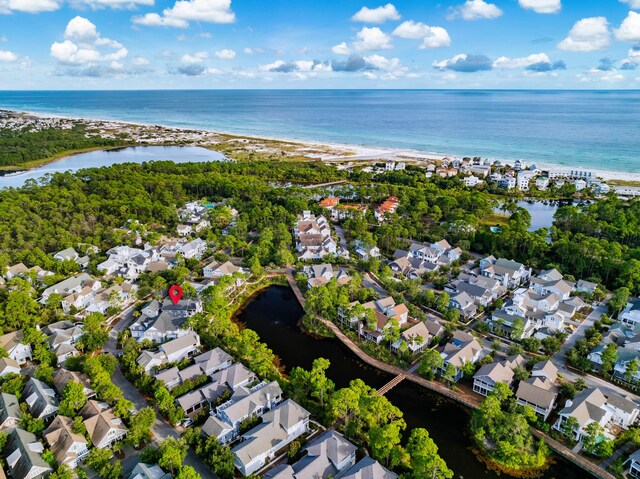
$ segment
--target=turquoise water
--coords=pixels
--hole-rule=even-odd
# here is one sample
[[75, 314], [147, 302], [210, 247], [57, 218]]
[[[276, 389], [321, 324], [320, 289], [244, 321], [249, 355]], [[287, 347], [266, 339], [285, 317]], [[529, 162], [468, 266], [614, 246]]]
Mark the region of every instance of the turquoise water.
[[15, 174], [0, 176], [0, 189], [10, 187], [22, 187], [28, 179], [37, 181], [46, 177], [45, 175], [61, 172], [70, 171], [74, 172], [83, 168], [108, 166], [120, 163], [141, 163], [145, 162], [170, 160], [176, 163], [193, 162], [221, 161], [225, 158], [221, 153], [198, 147], [146, 146], [142, 147], [131, 147], [85, 153], [67, 157], [59, 161], [47, 164], [41, 167]]
[[628, 172], [640, 172], [640, 91], [444, 91], [422, 90], [205, 90], [201, 91], [128, 91], [0, 92], [0, 108], [72, 116], [108, 119], [212, 130], [247, 135], [409, 149], [462, 156], [478, 156], [507, 160], [521, 159], [540, 163]]

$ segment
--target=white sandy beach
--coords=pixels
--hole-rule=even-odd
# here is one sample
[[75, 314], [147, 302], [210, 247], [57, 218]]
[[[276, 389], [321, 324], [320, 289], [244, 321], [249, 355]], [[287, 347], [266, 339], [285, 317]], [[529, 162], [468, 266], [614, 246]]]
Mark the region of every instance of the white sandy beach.
[[[159, 124], [150, 124], [108, 119], [81, 117], [73, 117], [44, 113], [23, 111], [5, 110], [16, 113], [25, 114], [44, 119], [53, 118], [72, 120], [102, 122], [114, 125], [120, 125], [124, 128], [137, 127], [151, 127], [158, 126], [174, 132], [199, 132], [216, 135], [239, 136], [258, 142], [263, 141], [280, 141], [299, 146], [298, 152], [308, 157], [330, 162], [351, 162], [379, 160], [384, 161], [389, 160], [421, 163], [439, 160], [445, 157], [454, 158], [458, 156], [432, 152], [427, 152], [415, 150], [399, 149], [335, 143], [323, 143], [287, 138], [243, 136], [237, 133], [170, 126]], [[539, 169], [568, 171], [572, 169], [592, 171], [596, 176], [604, 180], [616, 180], [640, 182], [640, 172], [624, 172], [602, 169], [585, 168], [545, 163], [535, 163]], [[488, 158], [493, 161], [497, 160], [505, 164], [515, 161], [498, 158]], [[527, 160], [527, 164], [534, 163]]]

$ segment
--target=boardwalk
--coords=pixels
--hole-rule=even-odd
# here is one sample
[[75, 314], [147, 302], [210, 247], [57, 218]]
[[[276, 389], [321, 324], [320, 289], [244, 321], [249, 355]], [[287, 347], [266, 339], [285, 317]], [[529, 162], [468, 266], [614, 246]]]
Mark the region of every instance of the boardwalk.
[[[360, 360], [369, 365], [377, 368], [394, 376], [392, 380], [377, 391], [384, 394], [405, 379], [448, 398], [458, 402], [471, 409], [477, 409], [483, 399], [476, 395], [471, 395], [456, 391], [439, 382], [428, 380], [416, 374], [417, 365], [412, 366], [407, 371], [376, 359], [368, 355], [363, 351], [331, 321], [318, 317], [320, 321], [328, 327], [344, 345], [348, 347]], [[588, 472], [598, 479], [616, 479], [613, 475], [584, 457], [575, 454], [568, 448], [548, 435], [531, 427], [532, 435], [544, 440], [551, 450]], [[286, 275], [289, 283], [300, 304], [304, 306], [305, 300], [292, 275], [292, 270], [288, 269]]]

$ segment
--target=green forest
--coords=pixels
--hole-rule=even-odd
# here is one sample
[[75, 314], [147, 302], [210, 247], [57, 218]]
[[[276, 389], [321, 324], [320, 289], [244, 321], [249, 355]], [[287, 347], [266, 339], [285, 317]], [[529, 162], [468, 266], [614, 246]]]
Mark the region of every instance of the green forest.
[[29, 128], [15, 129], [5, 128], [0, 130], [0, 166], [18, 166], [36, 160], [46, 159], [66, 152], [89, 149], [99, 147], [115, 147], [132, 143], [125, 138], [113, 139], [103, 137], [90, 131], [83, 125], [79, 124], [69, 129], [61, 129], [51, 128], [40, 130], [34, 130]]
[[[131, 218], [160, 231], [174, 227], [177, 220], [176, 208], [189, 200], [206, 197], [213, 201], [228, 200], [242, 213], [231, 236], [222, 239], [234, 254], [244, 254], [249, 243], [253, 243], [252, 253], [262, 265], [282, 264], [291, 246], [290, 233], [295, 216], [305, 209], [319, 211], [315, 200], [326, 192], [295, 186], [348, 179], [334, 194], [352, 196], [351, 202], [369, 205], [368, 217], [345, 221], [345, 229], [350, 237], [372, 239], [387, 255], [406, 244], [406, 239], [436, 241], [444, 238], [464, 249], [517, 260], [536, 268], [556, 267], [565, 274], [602, 283], [611, 288], [627, 287], [634, 294], [640, 293], [640, 240], [638, 224], [640, 200], [622, 201], [612, 196], [585, 207], [567, 206], [559, 208], [552, 229], [528, 232], [531, 218], [526, 210], [515, 207], [509, 220], [498, 234], [487, 228], [498, 198], [486, 192], [464, 188], [456, 178], [431, 180], [410, 170], [372, 177], [369, 173], [340, 171], [319, 162], [284, 162], [255, 161], [241, 162], [185, 164], [158, 162], [139, 165], [127, 164], [49, 176], [43, 186], [31, 180], [23, 188], [0, 191], [0, 267], [20, 260], [29, 266], [38, 264], [44, 268], [45, 254], [84, 242], [104, 249], [124, 241], [118, 228]], [[390, 194], [400, 199], [400, 209], [381, 225], [374, 221], [371, 211]], [[261, 242], [253, 242], [254, 232], [260, 232]]]

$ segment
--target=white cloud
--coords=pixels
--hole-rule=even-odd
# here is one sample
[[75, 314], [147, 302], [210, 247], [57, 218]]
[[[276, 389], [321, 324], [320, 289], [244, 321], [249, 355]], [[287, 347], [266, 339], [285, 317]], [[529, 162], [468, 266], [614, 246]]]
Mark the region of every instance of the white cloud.
[[130, 9], [134, 8], [138, 5], [150, 6], [154, 5], [154, 0], [71, 0], [71, 3], [79, 3], [90, 6], [90, 7], [95, 9], [106, 8], [122, 9], [126, 8]]
[[640, 0], [620, 0], [621, 2], [629, 4], [630, 8], [636, 9], [640, 9]]
[[615, 29], [615, 35], [618, 40], [631, 42], [636, 43], [640, 42], [640, 13], [630, 11], [627, 16], [618, 29]]
[[494, 4], [488, 3], [483, 0], [468, 0], [463, 4], [453, 8], [452, 12], [449, 16], [450, 19], [460, 17], [466, 20], [493, 19], [501, 16], [503, 12], [499, 7]]
[[606, 17], [591, 17], [582, 19], [575, 23], [571, 30], [569, 31], [568, 36], [557, 45], [558, 49], [567, 51], [588, 52], [604, 49], [610, 44], [610, 34]]
[[235, 51], [231, 49], [223, 49], [215, 52], [215, 56], [220, 59], [227, 60], [231, 60], [235, 59], [236, 55]]
[[150, 64], [150, 62], [147, 58], [143, 57], [136, 57], [132, 60], [132, 64], [136, 66], [145, 66]]
[[0, 50], [0, 62], [13, 62], [17, 60], [18, 56], [14, 53], [10, 51], [2, 50]]
[[577, 75], [578, 80], [582, 82], [591, 82], [596, 81], [610, 83], [620, 82], [626, 80], [625, 76], [617, 71], [603, 71], [595, 69], [591, 69], [585, 73]]
[[519, 0], [519, 5], [523, 8], [532, 10], [537, 13], [544, 14], [558, 13], [561, 9], [561, 0]]
[[365, 27], [356, 34], [357, 41], [353, 45], [357, 51], [370, 51], [390, 49], [392, 48], [391, 37], [377, 27]]
[[199, 52], [192, 54], [186, 54], [181, 57], [181, 62], [184, 64], [193, 64], [202, 63], [208, 56], [207, 52], [201, 51], [203, 52]]
[[234, 23], [236, 18], [234, 13], [231, 9], [231, 0], [179, 0], [170, 8], [164, 9], [161, 15], [157, 13], [149, 13], [141, 17], [134, 17], [133, 22], [140, 25], [151, 26], [161, 26], [181, 28], [186, 28], [191, 21], [206, 22], [210, 23], [223, 24]]
[[128, 55], [128, 51], [123, 45], [116, 41], [100, 36], [95, 25], [83, 17], [77, 16], [68, 22], [64, 35], [64, 42], [55, 42], [51, 45], [50, 53], [59, 63], [67, 65], [81, 65], [96, 64], [102, 62], [112, 62], [122, 60]]
[[509, 58], [504, 56], [497, 59], [493, 62], [493, 68], [502, 69], [514, 69], [521, 68], [540, 63], [551, 63], [549, 57], [543, 53], [536, 54], [533, 54], [526, 57], [516, 58]]
[[341, 55], [348, 55], [352, 53], [352, 50], [347, 46], [346, 42], [341, 42], [341, 43], [332, 47], [332, 51], [334, 54]]
[[56, 0], [0, 0], [0, 14], [8, 14], [14, 11], [29, 13], [37, 13], [54, 11], [60, 9], [60, 3]]
[[[380, 73], [375, 77], [384, 80], [390, 80], [413, 76], [413, 75], [409, 73], [409, 69], [406, 66], [402, 65], [398, 58], [392, 58], [390, 59], [377, 54], [364, 57], [364, 59], [367, 63]], [[365, 71], [365, 76], [372, 78], [366, 75]]]
[[362, 7], [352, 18], [353, 21], [368, 23], [380, 24], [390, 20], [398, 20], [401, 18], [395, 6], [388, 2], [386, 5], [371, 9], [367, 7]]
[[410, 20], [402, 23], [394, 30], [393, 35], [401, 38], [412, 39], [421, 39], [423, 42], [420, 48], [436, 48], [449, 46], [451, 44], [451, 40], [447, 30], [441, 27], [432, 27], [420, 22], [415, 22]]

